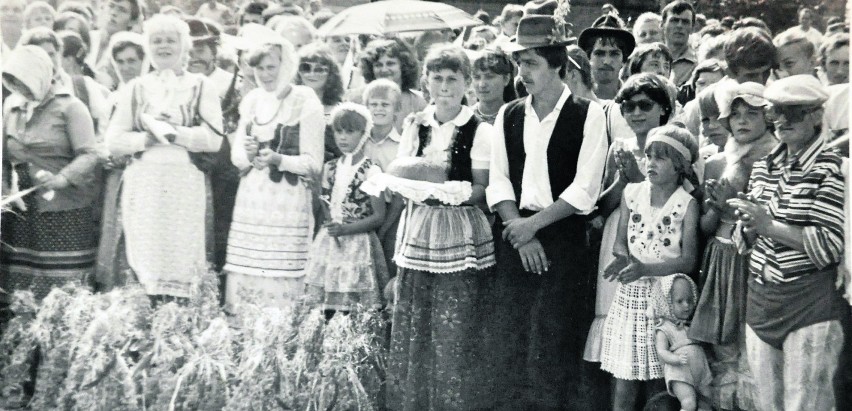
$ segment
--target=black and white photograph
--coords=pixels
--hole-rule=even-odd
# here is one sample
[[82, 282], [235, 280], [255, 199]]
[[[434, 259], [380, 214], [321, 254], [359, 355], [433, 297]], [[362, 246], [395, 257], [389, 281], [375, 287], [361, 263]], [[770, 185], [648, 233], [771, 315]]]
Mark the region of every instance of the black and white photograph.
[[852, 411], [852, 239], [849, 149], [850, 3], [844, 0], [0, 0], [0, 70], [2, 77], [0, 236], [0, 411]]

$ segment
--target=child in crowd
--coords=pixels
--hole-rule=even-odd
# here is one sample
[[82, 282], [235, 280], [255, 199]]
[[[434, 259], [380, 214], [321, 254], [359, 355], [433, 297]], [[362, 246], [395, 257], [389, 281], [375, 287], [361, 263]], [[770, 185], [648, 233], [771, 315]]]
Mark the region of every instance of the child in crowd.
[[722, 151], [727, 143], [730, 133], [722, 124], [719, 120], [720, 109], [715, 96], [715, 91], [719, 83], [709, 87], [700, 93], [697, 97], [700, 121], [701, 140], [699, 143], [700, 147], [699, 154], [702, 159], [707, 160], [709, 157]]
[[676, 274], [660, 279], [652, 292], [654, 315], [656, 319], [656, 347], [658, 355], [663, 364], [663, 372], [668, 392], [677, 398], [683, 411], [710, 410], [709, 402], [711, 375], [706, 356], [703, 349], [698, 343], [687, 336], [690, 327], [689, 321], [695, 308], [698, 292], [695, 284], [686, 274]]
[[741, 84], [726, 83], [716, 89], [720, 104], [720, 123], [732, 133], [723, 151], [710, 157], [705, 166], [705, 202], [701, 220], [701, 233], [708, 238], [701, 265], [701, 293], [689, 337], [712, 345], [711, 365], [714, 372], [712, 401], [715, 407], [721, 409], [752, 409], [752, 384], [745, 354], [744, 332], [747, 282], [746, 257], [738, 254], [730, 236], [737, 221], [733, 210], [725, 201], [745, 191], [754, 163], [768, 154], [777, 144], [764, 113], [765, 100], [763, 94], [765, 87], [757, 83], [748, 82]]
[[363, 149], [365, 156], [369, 158], [383, 170], [387, 170], [391, 162], [396, 158], [400, 139], [400, 135], [394, 126], [399, 114], [401, 91], [400, 87], [390, 79], [376, 79], [368, 84], [364, 91], [363, 100], [371, 115], [372, 121], [372, 129], [365, 141]]
[[[364, 144], [364, 155], [369, 158], [383, 170], [387, 170], [390, 165], [397, 156], [401, 136], [395, 127], [401, 108], [401, 89], [395, 82], [389, 79], [376, 79], [367, 85], [363, 94], [363, 100], [372, 117], [372, 128]], [[379, 229], [378, 234], [385, 256], [385, 262], [392, 277], [396, 274], [396, 266], [393, 259], [398, 221], [395, 221], [391, 224], [387, 224], [384, 230]], [[391, 197], [386, 197], [386, 205], [389, 205]]]
[[600, 362], [601, 350], [603, 343], [603, 327], [618, 285], [605, 278], [605, 269], [615, 257], [612, 252], [619, 225], [619, 207], [622, 201], [624, 188], [630, 183], [638, 183], [644, 180], [646, 171], [645, 156], [646, 141], [650, 131], [668, 122], [673, 111], [672, 102], [666, 90], [666, 80], [655, 74], [643, 73], [630, 77], [618, 93], [614, 101], [630, 131], [631, 137], [615, 138], [610, 146], [604, 171], [603, 186], [604, 190], [598, 202], [598, 213], [606, 219], [602, 234], [598, 265], [598, 273], [595, 304], [595, 317], [590, 328], [583, 357], [585, 361]]
[[643, 182], [626, 185], [621, 204], [619, 225], [613, 253], [617, 257], [606, 269], [606, 277], [620, 282], [604, 325], [604, 336], [601, 368], [615, 376], [613, 409], [634, 410], [641, 382], [663, 378], [663, 369], [654, 344], [655, 332], [652, 320], [647, 314], [652, 286], [659, 277], [693, 271], [697, 258], [699, 210], [697, 203], [688, 192], [698, 182], [692, 167], [698, 159], [698, 150], [689, 131], [675, 126], [662, 126], [651, 131], [645, 145], [647, 178]]
[[335, 142], [344, 156], [324, 164], [320, 200], [326, 204], [325, 221], [314, 240], [305, 269], [308, 301], [324, 308], [328, 318], [336, 311], [347, 312], [358, 308], [377, 309], [383, 306], [382, 296], [383, 289], [388, 280], [388, 273], [382, 249], [375, 231], [385, 219], [385, 203], [382, 199], [368, 195], [360, 190], [360, 186], [367, 178], [381, 172], [380, 168], [364, 155], [363, 147], [371, 129], [371, 115], [365, 107], [352, 103], [343, 103], [332, 112], [332, 124], [335, 134]]
[[793, 75], [804, 74], [815, 75], [816, 61], [816, 50], [814, 44], [810, 42], [806, 36], [800, 32], [788, 30], [776, 36], [773, 41], [777, 51], [777, 64], [779, 69], [775, 71], [781, 78]]
[[55, 9], [48, 3], [43, 1], [36, 1], [29, 4], [24, 11], [24, 21], [26, 29], [31, 29], [37, 27], [44, 27], [52, 30], [56, 13]]
[[640, 73], [654, 73], [666, 78], [670, 78], [673, 58], [670, 51], [667, 46], [661, 43], [652, 43], [639, 46], [632, 52], [628, 60], [628, 70], [625, 72], [634, 75]]

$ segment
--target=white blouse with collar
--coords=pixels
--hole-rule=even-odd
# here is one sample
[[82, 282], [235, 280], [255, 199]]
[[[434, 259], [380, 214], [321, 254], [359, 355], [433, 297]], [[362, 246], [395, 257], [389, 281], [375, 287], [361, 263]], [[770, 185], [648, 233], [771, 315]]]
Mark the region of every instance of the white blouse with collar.
[[[466, 106], [462, 106], [461, 110], [457, 116], [452, 120], [443, 124], [439, 123], [435, 116], [435, 105], [429, 105], [417, 117], [422, 116], [423, 122], [431, 128], [431, 137], [427, 146], [423, 150], [423, 157], [435, 163], [444, 164], [448, 169], [450, 158], [451, 150], [457, 128], [466, 124], [474, 114], [473, 110]], [[477, 128], [470, 154], [473, 169], [489, 170], [490, 162], [492, 125], [482, 122]], [[397, 157], [411, 157], [416, 156], [419, 146], [419, 123], [415, 121], [406, 123], [402, 133]]]

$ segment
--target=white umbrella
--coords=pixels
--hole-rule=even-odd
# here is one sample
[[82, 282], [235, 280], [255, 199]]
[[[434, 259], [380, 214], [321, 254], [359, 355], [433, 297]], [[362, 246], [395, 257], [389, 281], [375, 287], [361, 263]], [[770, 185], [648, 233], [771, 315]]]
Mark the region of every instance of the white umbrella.
[[459, 8], [443, 3], [412, 0], [385, 0], [356, 6], [345, 9], [332, 18], [319, 29], [324, 36], [332, 36], [356, 34], [382, 35], [389, 33], [446, 29], [451, 29], [484, 24]]

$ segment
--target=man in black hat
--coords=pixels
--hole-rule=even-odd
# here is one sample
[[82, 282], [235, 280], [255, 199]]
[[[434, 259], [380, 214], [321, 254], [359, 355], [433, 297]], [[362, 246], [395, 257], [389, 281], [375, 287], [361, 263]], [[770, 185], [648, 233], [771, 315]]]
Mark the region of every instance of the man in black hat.
[[252, 1], [248, 3], [240, 10], [238, 22], [240, 26], [251, 23], [264, 24], [263, 12], [269, 7], [268, 3], [257, 1]]
[[521, 18], [516, 39], [505, 47], [518, 64], [520, 77], [530, 95], [503, 105], [495, 121], [489, 186], [487, 190], [488, 205], [499, 215], [495, 228], [498, 265], [495, 283], [495, 324], [498, 344], [495, 348], [499, 384], [495, 391], [501, 397], [500, 408], [510, 410], [588, 410], [600, 403], [589, 377], [593, 367], [581, 359], [587, 332], [592, 320], [595, 278], [588, 268], [590, 259], [585, 237], [585, 215], [592, 211], [599, 194], [607, 147], [604, 124], [604, 112], [599, 104], [573, 95], [563, 81], [568, 62], [566, 46], [574, 41], [564, 38], [552, 16], [533, 15]]
[[193, 43], [193, 47], [190, 51], [190, 60], [187, 69], [189, 72], [202, 74], [210, 78], [215, 86], [220, 101], [224, 98], [233, 77], [234, 75], [217, 66], [216, 62], [220, 41], [220, 30], [217, 24], [210, 20], [196, 17], [189, 17], [185, 19], [190, 28], [190, 34]]
[[587, 54], [590, 60], [595, 86], [595, 94], [601, 99], [606, 99], [610, 100], [614, 98], [621, 86], [620, 71], [635, 47], [635, 40], [632, 34], [624, 28], [624, 24], [620, 18], [613, 14], [607, 14], [596, 19], [592, 27], [582, 31], [579, 38], [579, 45]]
[[[213, 230], [213, 259], [215, 269], [219, 270], [224, 265], [227, 245], [227, 237], [231, 221], [235, 198], [239, 182], [239, 172], [230, 159], [230, 140], [225, 137], [218, 153], [211, 153], [205, 156], [204, 162], [207, 166], [206, 171], [210, 177], [213, 202], [214, 225]], [[239, 89], [236, 75], [217, 66], [216, 62], [220, 41], [220, 29], [216, 23], [208, 19], [188, 16], [185, 20], [189, 26], [193, 47], [190, 51], [190, 59], [187, 70], [194, 73], [198, 73], [209, 77], [215, 88], [224, 112], [238, 103], [239, 94], [233, 91]], [[226, 133], [230, 132], [229, 128], [226, 124]]]

